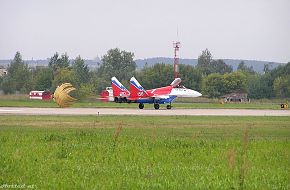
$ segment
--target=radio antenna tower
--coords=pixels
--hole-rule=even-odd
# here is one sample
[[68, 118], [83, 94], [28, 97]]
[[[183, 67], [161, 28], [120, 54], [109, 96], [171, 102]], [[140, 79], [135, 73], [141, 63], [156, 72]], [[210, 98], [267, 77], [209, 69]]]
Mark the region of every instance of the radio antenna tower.
[[178, 69], [179, 61], [179, 57], [178, 52], [180, 47], [180, 43], [178, 40], [177, 42], [173, 42], [174, 54], [174, 78], [178, 78], [179, 76], [179, 67]]

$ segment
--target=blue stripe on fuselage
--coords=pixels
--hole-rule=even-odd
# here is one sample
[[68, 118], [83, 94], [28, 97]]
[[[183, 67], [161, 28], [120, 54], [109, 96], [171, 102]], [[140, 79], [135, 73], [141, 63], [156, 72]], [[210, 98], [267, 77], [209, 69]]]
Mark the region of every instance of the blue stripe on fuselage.
[[128, 90], [123, 86], [121, 85], [120, 87], [119, 84], [115, 81], [113, 79], [112, 83], [118, 87], [119, 89], [124, 90]]
[[138, 86], [134, 81], [130, 81], [132, 85], [133, 85], [138, 89], [142, 91], [146, 91], [145, 90], [142, 86]]
[[147, 99], [148, 98], [144, 99], [139, 99], [135, 101], [138, 103], [147, 103], [151, 104], [156, 103], [161, 104], [170, 103], [178, 96], [170, 96], [169, 98], [157, 99], [151, 99], [153, 98]]

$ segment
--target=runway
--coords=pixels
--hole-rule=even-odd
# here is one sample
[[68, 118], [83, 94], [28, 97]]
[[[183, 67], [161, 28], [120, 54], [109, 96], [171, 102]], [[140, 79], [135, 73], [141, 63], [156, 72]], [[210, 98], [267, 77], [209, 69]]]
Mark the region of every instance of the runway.
[[142, 110], [138, 109], [122, 108], [39, 108], [17, 107], [0, 107], [0, 115], [148, 115], [155, 116], [153, 115], [168, 116], [182, 115], [191, 116], [290, 116], [290, 110], [266, 110], [244, 109], [173, 109], [169, 110], [163, 109], [158, 110], [150, 109], [146, 109]]

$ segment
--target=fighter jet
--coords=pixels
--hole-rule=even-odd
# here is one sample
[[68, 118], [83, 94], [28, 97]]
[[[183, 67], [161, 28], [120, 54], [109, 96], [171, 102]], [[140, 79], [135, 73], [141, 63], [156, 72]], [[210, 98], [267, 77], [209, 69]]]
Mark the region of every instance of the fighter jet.
[[198, 92], [191, 89], [185, 88], [184, 86], [180, 86], [181, 78], [176, 78], [170, 85], [163, 87], [153, 89], [145, 90], [140, 84], [134, 76], [130, 80], [130, 92], [115, 78], [117, 77], [112, 77], [112, 85], [115, 102], [119, 102], [120, 103], [124, 102], [131, 103], [139, 103], [139, 108], [142, 109], [144, 108], [144, 104], [153, 104], [155, 109], [159, 109], [161, 104], [169, 104], [165, 107], [170, 110], [172, 107], [171, 103], [178, 97], [198, 97], [203, 95]]

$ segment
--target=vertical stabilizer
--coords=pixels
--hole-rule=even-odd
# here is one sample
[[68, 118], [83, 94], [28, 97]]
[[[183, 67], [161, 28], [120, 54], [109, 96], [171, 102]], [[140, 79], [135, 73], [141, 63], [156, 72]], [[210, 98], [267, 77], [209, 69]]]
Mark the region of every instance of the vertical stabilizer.
[[148, 95], [146, 91], [145, 90], [136, 79], [137, 78], [133, 77], [130, 80], [130, 97], [133, 98], [141, 98], [148, 97]]
[[113, 96], [116, 97], [128, 97], [130, 93], [129, 92], [119, 81], [116, 77], [112, 77], [111, 82], [112, 87], [113, 91]]

